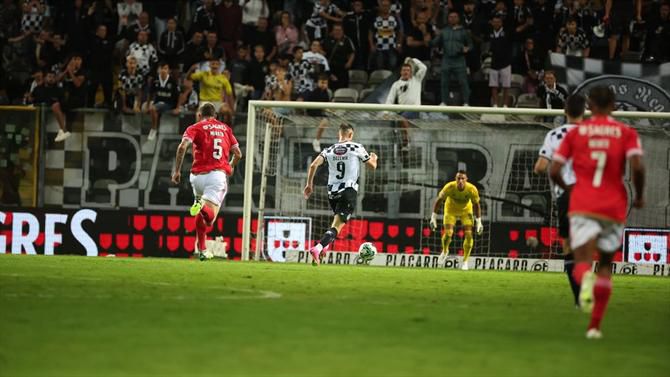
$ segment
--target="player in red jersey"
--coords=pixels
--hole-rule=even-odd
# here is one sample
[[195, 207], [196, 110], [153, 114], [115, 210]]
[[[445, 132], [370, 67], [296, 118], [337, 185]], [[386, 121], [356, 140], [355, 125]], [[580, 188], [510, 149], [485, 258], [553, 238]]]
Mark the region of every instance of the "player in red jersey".
[[[601, 338], [600, 324], [608, 303], [612, 288], [611, 275], [613, 254], [621, 245], [623, 230], [627, 212], [627, 195], [623, 182], [626, 160], [630, 161], [632, 177], [635, 193], [633, 204], [634, 208], [643, 208], [644, 175], [643, 154], [638, 134], [634, 129], [613, 119], [610, 115], [614, 108], [615, 96], [607, 87], [594, 87], [589, 94], [589, 106], [592, 112], [591, 118], [579, 124], [567, 134], [554, 156], [550, 174], [553, 181], [565, 190], [569, 190], [561, 175], [561, 167], [572, 158], [576, 181], [571, 191], [569, 208], [570, 224], [570, 242], [575, 255], [574, 278], [581, 286], [579, 295], [580, 305], [583, 310], [592, 314], [586, 337], [590, 339]], [[599, 265], [595, 276], [591, 271], [593, 255], [597, 250], [600, 256]]]
[[[230, 126], [217, 120], [215, 106], [205, 101], [200, 107], [196, 115], [198, 122], [188, 127], [185, 132], [176, 153], [175, 167], [172, 176], [172, 182], [178, 184], [181, 179], [181, 169], [185, 153], [192, 144], [193, 161], [191, 169], [190, 180], [194, 192], [195, 202], [190, 210], [191, 215], [196, 217], [196, 248], [201, 260], [213, 258], [213, 254], [206, 251], [207, 227], [212, 225], [218, 213], [227, 192], [227, 180], [242, 157], [242, 153]], [[229, 162], [230, 151], [234, 155]]]

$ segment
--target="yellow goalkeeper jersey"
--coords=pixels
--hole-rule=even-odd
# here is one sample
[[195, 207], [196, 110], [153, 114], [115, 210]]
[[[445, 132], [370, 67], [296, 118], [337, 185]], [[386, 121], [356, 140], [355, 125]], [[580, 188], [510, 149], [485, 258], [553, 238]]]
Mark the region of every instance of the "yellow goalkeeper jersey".
[[480, 201], [478, 190], [473, 184], [466, 182], [463, 192], [458, 189], [456, 181], [451, 181], [444, 185], [444, 186], [440, 192], [440, 196], [445, 198], [444, 211], [445, 214], [465, 216], [465, 215], [473, 212], [472, 204]]

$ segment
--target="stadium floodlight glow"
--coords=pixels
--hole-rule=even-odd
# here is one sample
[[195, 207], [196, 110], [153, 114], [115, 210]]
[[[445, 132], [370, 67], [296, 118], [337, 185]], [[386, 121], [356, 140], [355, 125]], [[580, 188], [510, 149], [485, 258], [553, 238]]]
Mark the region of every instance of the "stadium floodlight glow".
[[[362, 198], [355, 214], [357, 220], [390, 214], [373, 208], [378, 200], [385, 200], [384, 209], [396, 213], [398, 218], [411, 219], [420, 224], [431, 199], [438, 186], [446, 183], [444, 162], [436, 162], [437, 155], [443, 156], [448, 148], [468, 148], [491, 165], [482, 180], [487, 180], [484, 221], [491, 221], [491, 213], [496, 212], [497, 221], [508, 222], [515, 216], [524, 216], [536, 222], [543, 221], [542, 210], [542, 194], [550, 198], [548, 183], [544, 181], [547, 193], [523, 192], [529, 178], [536, 187], [546, 177], [524, 176], [532, 166], [547, 129], [556, 126], [552, 120], [563, 115], [563, 111], [532, 108], [511, 108], [440, 106], [415, 106], [357, 103], [254, 101], [249, 102], [246, 137], [242, 242], [242, 260], [248, 260], [252, 251], [257, 260], [264, 254], [264, 216], [311, 217], [312, 234], [318, 234], [332, 219], [324, 189], [315, 183], [315, 195], [306, 202], [302, 197], [306, 171], [305, 163], [316, 155], [311, 146], [321, 118], [304, 115], [305, 110], [324, 110], [331, 123], [320, 147], [326, 147], [335, 142], [336, 122], [350, 122], [355, 125], [357, 136], [370, 152], [381, 150], [380, 160], [381, 170], [361, 176]], [[616, 112], [612, 115], [640, 127], [649, 135], [643, 142], [669, 143], [669, 137], [658, 124], [670, 124], [670, 113], [634, 112]], [[481, 249], [490, 241], [490, 223], [485, 225], [485, 233], [475, 244], [473, 255], [494, 255], [493, 247]], [[406, 130], [397, 127], [398, 113], [406, 111], [425, 113], [419, 120], [412, 120], [413, 127]], [[654, 207], [638, 216], [640, 224], [653, 227], [656, 218], [664, 218], [665, 209]], [[433, 240], [423, 239], [415, 247], [415, 252], [434, 252]], [[399, 141], [403, 132], [409, 132], [411, 148], [408, 155], [404, 155]], [[417, 212], [406, 213], [401, 198], [414, 195], [412, 205]], [[483, 144], [491, 145], [488, 149], [506, 149], [488, 157]], [[258, 218], [257, 232], [252, 233], [251, 225], [254, 218]], [[277, 108], [292, 109], [293, 115], [283, 115], [286, 111], [273, 111]], [[360, 243], [354, 245], [352, 240], [349, 251], [356, 251]], [[255, 249], [251, 250], [252, 240], [256, 240]], [[502, 170], [508, 170], [509, 176], [503, 176]], [[651, 193], [663, 199], [663, 193]], [[525, 141], [516, 146], [517, 138]]]

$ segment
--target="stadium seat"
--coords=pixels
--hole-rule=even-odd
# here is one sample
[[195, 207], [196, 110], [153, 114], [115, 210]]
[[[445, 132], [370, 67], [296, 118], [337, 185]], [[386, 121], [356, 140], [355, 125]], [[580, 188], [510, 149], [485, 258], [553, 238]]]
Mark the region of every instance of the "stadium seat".
[[526, 93], [528, 94], [522, 94], [518, 97], [516, 105], [517, 108], [539, 108], [539, 99], [535, 94], [531, 93]]
[[362, 102], [368, 95], [374, 91], [374, 88], [366, 88], [362, 90], [361, 90], [359, 94], [359, 100]]
[[[368, 74], [366, 71], [362, 70], [350, 70], [348, 71], [349, 79], [349, 83], [352, 84], [359, 84], [363, 87], [368, 81]], [[351, 84], [350, 87], [352, 87]]]
[[347, 88], [340, 88], [335, 91], [333, 101], [336, 102], [349, 102], [356, 103], [359, 95], [357, 89]]
[[521, 88], [524, 82], [524, 78], [522, 75], [516, 74], [512, 74], [511, 79], [511, 87], [514, 88]]
[[364, 83], [352, 83], [350, 82], [348, 86], [350, 88], [355, 90], [359, 92], [361, 92], [365, 87]]
[[[515, 107], [517, 99], [517, 98], [510, 90], [508, 93], [508, 102], [506, 105], [509, 107]], [[502, 101], [502, 93], [499, 93], [498, 96], [498, 103], [501, 103]]]
[[392, 75], [392, 72], [388, 70], [376, 70], [371, 73], [368, 81], [368, 85], [369, 87], [378, 85], [387, 78]]

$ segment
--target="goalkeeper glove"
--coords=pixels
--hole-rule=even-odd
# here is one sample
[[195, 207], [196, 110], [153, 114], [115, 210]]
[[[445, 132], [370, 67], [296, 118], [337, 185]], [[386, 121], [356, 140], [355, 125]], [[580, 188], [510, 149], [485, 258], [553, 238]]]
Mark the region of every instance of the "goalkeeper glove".
[[437, 215], [434, 211], [431, 215], [430, 224], [432, 230], [435, 231], [436, 231], [437, 227]]
[[475, 223], [476, 233], [479, 235], [481, 235], [483, 231], [483, 226], [481, 220], [481, 218], [475, 218]]

